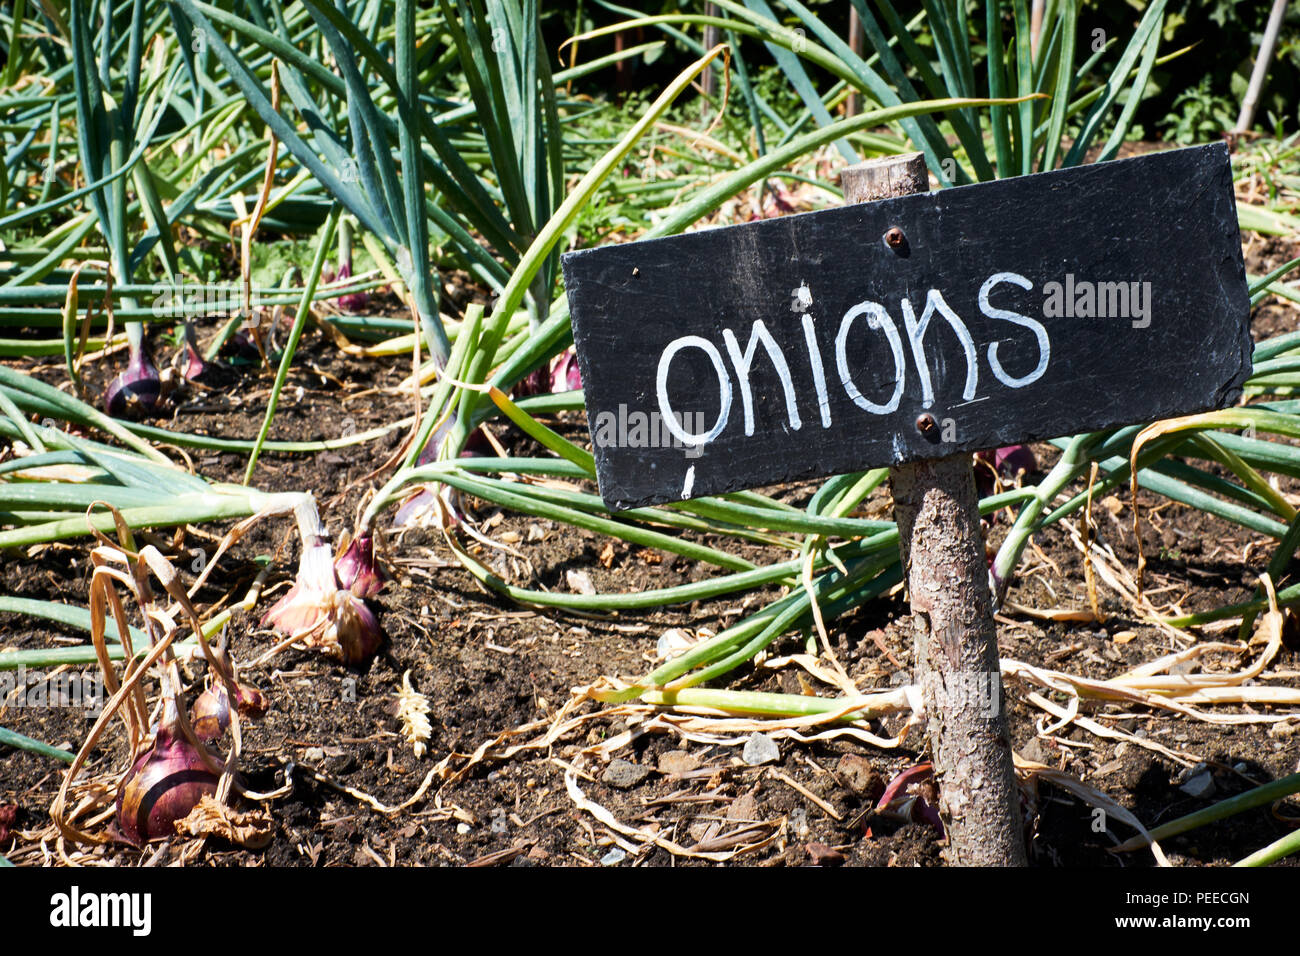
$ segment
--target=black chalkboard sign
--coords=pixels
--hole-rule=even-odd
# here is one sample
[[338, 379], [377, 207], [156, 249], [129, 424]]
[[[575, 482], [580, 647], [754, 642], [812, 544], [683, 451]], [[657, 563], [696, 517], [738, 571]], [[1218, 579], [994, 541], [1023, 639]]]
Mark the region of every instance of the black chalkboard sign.
[[1248, 295], [1227, 149], [1218, 144], [573, 253], [562, 258], [602, 498], [614, 510], [947, 455], [1224, 407], [1236, 401], [1251, 367]]

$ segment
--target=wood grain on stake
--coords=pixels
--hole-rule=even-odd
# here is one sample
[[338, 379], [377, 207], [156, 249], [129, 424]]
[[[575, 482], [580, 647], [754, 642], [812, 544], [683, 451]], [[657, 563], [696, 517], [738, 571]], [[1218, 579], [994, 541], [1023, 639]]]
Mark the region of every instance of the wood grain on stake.
[[[1227, 147], [1216, 144], [669, 237], [569, 253], [563, 261], [602, 497], [615, 510], [1036, 440], [1218, 408], [1233, 403], [1250, 368], [1249, 309]], [[895, 227], [902, 240], [891, 246], [884, 237]], [[916, 428], [922, 415], [933, 417], [933, 428]]]

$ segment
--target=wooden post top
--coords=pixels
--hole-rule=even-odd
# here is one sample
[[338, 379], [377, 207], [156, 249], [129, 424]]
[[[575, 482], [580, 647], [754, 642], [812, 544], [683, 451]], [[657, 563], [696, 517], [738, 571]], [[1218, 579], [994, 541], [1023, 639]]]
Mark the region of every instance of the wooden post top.
[[928, 172], [922, 155], [919, 151], [895, 156], [882, 157], [847, 167], [840, 172], [840, 179], [846, 203], [858, 203], [898, 197], [911, 194], [929, 192]]

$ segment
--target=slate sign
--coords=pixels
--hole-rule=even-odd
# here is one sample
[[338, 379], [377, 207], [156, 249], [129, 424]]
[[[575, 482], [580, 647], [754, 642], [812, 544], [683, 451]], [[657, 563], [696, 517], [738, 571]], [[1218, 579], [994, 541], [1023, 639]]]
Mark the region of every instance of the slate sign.
[[563, 265], [602, 498], [614, 510], [900, 463], [1226, 407], [1236, 401], [1250, 369], [1249, 303], [1227, 148], [1216, 144], [686, 234], [569, 253]]

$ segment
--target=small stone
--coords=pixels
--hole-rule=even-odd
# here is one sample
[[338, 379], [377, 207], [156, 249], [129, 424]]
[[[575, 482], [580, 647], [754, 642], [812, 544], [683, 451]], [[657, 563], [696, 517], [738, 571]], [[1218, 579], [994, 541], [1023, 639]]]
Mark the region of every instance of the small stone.
[[836, 764], [836, 773], [853, 793], [875, 799], [884, 790], [884, 782], [870, 761], [858, 754], [844, 754]]
[[693, 840], [697, 843], [703, 842], [715, 835], [720, 825], [715, 821], [696, 821], [691, 824], [688, 829], [689, 834]]
[[303, 759], [309, 763], [318, 763], [324, 760], [325, 753], [322, 747], [310, 747], [304, 753]]
[[1039, 738], [1034, 737], [1021, 747], [1019, 751], [1020, 755], [1025, 759], [1034, 761], [1040, 763], [1047, 763], [1049, 756], [1044, 746]]
[[780, 757], [779, 747], [770, 736], [755, 731], [747, 740], [742, 751], [742, 759], [747, 765], [757, 766], [777, 761]]
[[1179, 789], [1191, 797], [1199, 799], [1207, 798], [1215, 792], [1215, 784], [1210, 771], [1205, 771], [1190, 778], [1180, 785]]
[[354, 771], [358, 765], [356, 758], [353, 754], [347, 753], [331, 757], [326, 765], [328, 773], [339, 777], [344, 776]]
[[609, 764], [601, 778], [606, 785], [620, 789], [628, 789], [641, 783], [650, 773], [650, 768], [621, 759], [613, 759]]
[[757, 801], [751, 793], [745, 793], [733, 800], [726, 813], [728, 820], [744, 822], [753, 822], [761, 820]]
[[466, 835], [470, 833], [471, 827], [467, 824], [462, 822], [462, 823], [457, 824], [456, 831], [459, 835]]
[[1243, 760], [1234, 764], [1232, 769], [1238, 773], [1244, 773], [1248, 770], [1248, 766]]
[[663, 632], [656, 645], [656, 654], [659, 659], [666, 659], [681, 654], [692, 646], [695, 642], [687, 632], [678, 628], [673, 628]]
[[826, 844], [818, 842], [814, 842], [805, 845], [813, 866], [830, 866], [841, 865], [846, 861], [842, 853]]
[[807, 811], [801, 806], [791, 811], [788, 818], [790, 829], [795, 838], [800, 841], [805, 841], [811, 834]]
[[570, 590], [576, 593], [587, 595], [594, 595], [596, 590], [588, 573], [584, 571], [571, 569], [566, 571], [566, 580]]
[[626, 857], [626, 852], [620, 848], [615, 847], [602, 857], [600, 861], [602, 865], [611, 866], [621, 863]]
[[1300, 724], [1288, 721], [1283, 721], [1274, 724], [1269, 731], [1269, 735], [1277, 737], [1288, 737], [1295, 733]]
[[659, 756], [657, 764], [658, 771], [662, 774], [683, 774], [688, 773], [698, 768], [699, 760], [695, 755], [685, 751], [670, 751]]

